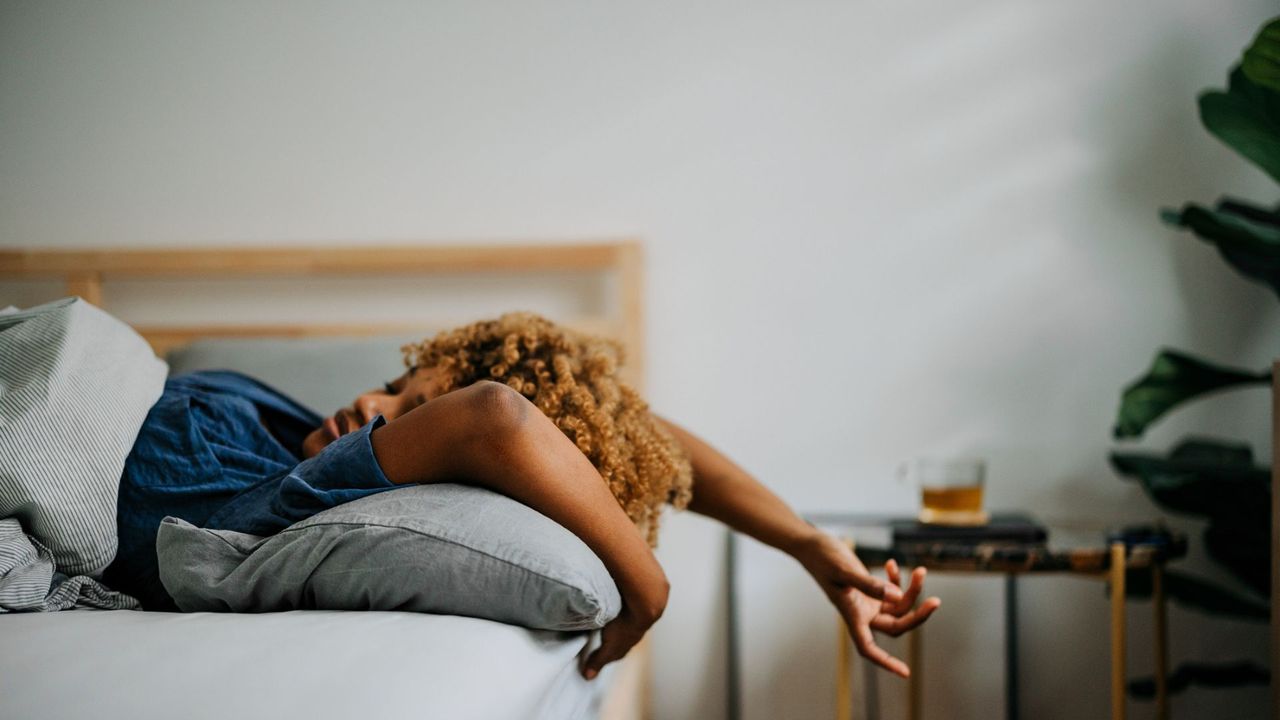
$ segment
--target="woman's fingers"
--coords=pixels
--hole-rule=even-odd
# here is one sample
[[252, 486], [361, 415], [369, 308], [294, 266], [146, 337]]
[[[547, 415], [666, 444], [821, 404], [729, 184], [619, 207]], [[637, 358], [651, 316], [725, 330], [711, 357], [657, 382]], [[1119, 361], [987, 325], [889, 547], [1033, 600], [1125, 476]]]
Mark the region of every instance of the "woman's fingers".
[[[902, 616], [913, 608], [923, 589], [923, 585], [926, 574], [925, 568], [917, 567], [911, 574], [908, 587], [899, 599], [895, 601], [886, 601], [885, 610], [896, 616]], [[890, 560], [885, 563], [886, 573], [890, 580], [896, 585], [901, 583], [900, 570], [895, 560]]]
[[605, 626], [601, 632], [601, 645], [589, 654], [582, 668], [582, 675], [588, 680], [594, 679], [605, 665], [623, 658], [629, 651], [643, 636], [647, 625], [642, 628], [636, 627], [624, 609], [624, 613]]
[[865, 571], [860, 572], [855, 569], [845, 569], [842, 582], [869, 597], [887, 602], [899, 602], [902, 596], [902, 591], [896, 583], [882, 581]]
[[935, 597], [931, 597], [909, 613], [898, 616], [887, 613], [881, 613], [871, 620], [870, 627], [875, 630], [895, 637], [916, 628], [926, 620], [940, 607], [941, 601]]
[[909, 677], [910, 673], [909, 669], [905, 662], [891, 655], [885, 650], [876, 644], [868, 624], [858, 623], [853, 629], [853, 641], [860, 654], [864, 657], [891, 672], [904, 678]]
[[905, 678], [909, 676], [910, 671], [906, 664], [877, 645], [871, 630], [870, 620], [865, 618], [871, 614], [866, 607], [860, 607], [854, 593], [850, 592], [843, 597], [837, 606], [849, 630], [852, 640], [860, 655], [891, 672]]
[[922, 591], [924, 582], [927, 572], [924, 567], [917, 567], [912, 571], [910, 579], [909, 585], [903, 596], [902, 601], [899, 605], [904, 612], [911, 609], [914, 606]]
[[602, 640], [602, 644], [589, 655], [582, 671], [585, 679], [590, 680], [594, 679], [605, 665], [622, 658], [630, 650], [631, 644], [622, 647], [623, 643], [605, 635]]
[[894, 601], [901, 598], [903, 592], [897, 585], [883, 581], [871, 575], [849, 545], [824, 533], [817, 533], [812, 540], [795, 551], [796, 557], [831, 598], [850, 587], [873, 599]]
[[928, 598], [918, 607], [914, 607], [923, 589], [926, 570], [921, 567], [913, 570], [905, 594], [900, 588], [901, 570], [895, 560], [888, 560], [884, 566], [887, 578], [882, 602], [876, 603], [865, 598], [859, 601], [856, 592], [847, 591], [837, 604], [847, 624], [855, 646], [860, 654], [872, 662], [901, 677], [909, 677], [910, 669], [904, 662], [877, 645], [872, 630], [898, 636], [915, 628], [924, 622], [940, 607], [941, 601], [935, 597]]
[[897, 560], [891, 559], [884, 561], [884, 577], [888, 578], [888, 582], [892, 583], [894, 588], [902, 588], [902, 572], [897, 565]]
[[900, 569], [895, 559], [888, 559], [884, 565], [886, 575], [889, 581], [896, 586], [901, 586]]
[[[897, 560], [890, 559], [885, 562], [884, 567], [887, 579], [896, 588], [901, 588], [901, 572]], [[896, 614], [900, 614], [910, 608], [910, 605], [905, 604], [905, 597], [900, 594], [897, 599], [891, 598], [886, 598], [884, 604], [889, 609]]]

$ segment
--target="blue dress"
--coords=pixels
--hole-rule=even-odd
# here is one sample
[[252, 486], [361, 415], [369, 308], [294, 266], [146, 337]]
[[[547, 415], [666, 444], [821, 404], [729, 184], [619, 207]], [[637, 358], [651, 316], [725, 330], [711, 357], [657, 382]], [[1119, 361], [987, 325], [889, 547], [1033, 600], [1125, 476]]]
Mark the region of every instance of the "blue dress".
[[173, 602], [160, 582], [155, 545], [159, 524], [165, 516], [179, 517], [198, 526], [269, 536], [324, 509], [396, 487], [386, 478], [373, 455], [369, 434], [386, 422], [380, 414], [363, 427], [332, 442], [313, 458], [301, 460], [303, 439], [323, 421], [315, 412], [260, 382], [232, 371], [202, 371], [169, 378], [159, 401], [151, 408], [126, 461], [118, 494], [119, 549], [103, 580], [111, 587], [137, 597], [146, 609], [175, 609]]

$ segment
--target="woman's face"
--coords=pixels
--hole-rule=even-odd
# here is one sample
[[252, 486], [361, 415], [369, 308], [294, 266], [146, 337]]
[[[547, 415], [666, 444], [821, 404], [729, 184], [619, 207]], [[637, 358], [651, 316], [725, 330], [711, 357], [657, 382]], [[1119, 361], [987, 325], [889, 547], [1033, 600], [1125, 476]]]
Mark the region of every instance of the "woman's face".
[[338, 410], [332, 415], [324, 419], [320, 427], [310, 433], [303, 443], [303, 458], [312, 457], [334, 440], [362, 427], [380, 413], [389, 422], [440, 395], [444, 377], [436, 367], [424, 368], [415, 367], [377, 389], [367, 391], [357, 396], [351, 405]]

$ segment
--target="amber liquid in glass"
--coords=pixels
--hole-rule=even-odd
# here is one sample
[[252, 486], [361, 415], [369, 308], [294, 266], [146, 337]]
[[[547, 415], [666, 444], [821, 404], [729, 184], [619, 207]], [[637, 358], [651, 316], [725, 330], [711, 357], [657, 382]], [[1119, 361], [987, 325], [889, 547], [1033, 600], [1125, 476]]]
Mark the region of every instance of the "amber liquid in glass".
[[941, 487], [922, 486], [922, 508], [919, 516], [920, 522], [941, 524], [964, 525], [977, 525], [986, 523], [987, 517], [982, 511], [982, 502], [983, 488], [981, 484], [976, 485]]

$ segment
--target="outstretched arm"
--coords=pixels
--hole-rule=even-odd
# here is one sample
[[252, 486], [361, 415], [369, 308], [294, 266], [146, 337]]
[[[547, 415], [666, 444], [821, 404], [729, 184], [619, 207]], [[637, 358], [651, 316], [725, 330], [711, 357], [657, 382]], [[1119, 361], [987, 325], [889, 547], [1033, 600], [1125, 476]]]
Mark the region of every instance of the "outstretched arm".
[[886, 566], [889, 584], [872, 577], [849, 547], [805, 522], [786, 503], [712, 446], [678, 425], [654, 415], [657, 420], [670, 431], [690, 455], [694, 477], [692, 498], [689, 509], [717, 520], [793, 556], [808, 571], [841, 614], [860, 653], [885, 668], [904, 677], [910, 673], [907, 665], [875, 644], [872, 629], [896, 636], [919, 625], [941, 604], [937, 598], [930, 598], [915, 608], [925, 576], [924, 568], [914, 570], [905, 594], [899, 589], [899, 567], [891, 560]]
[[623, 612], [602, 632], [602, 643], [587, 659], [583, 674], [591, 680], [604, 665], [623, 656], [664, 612], [669, 589], [667, 579], [643, 536], [630, 520], [588, 459], [545, 414], [516, 391], [497, 382], [483, 381], [432, 399], [373, 432], [371, 437], [374, 453], [386, 477], [395, 484], [447, 482], [468, 482], [505, 494], [544, 514], [582, 539], [603, 562], [617, 585], [623, 600]]

